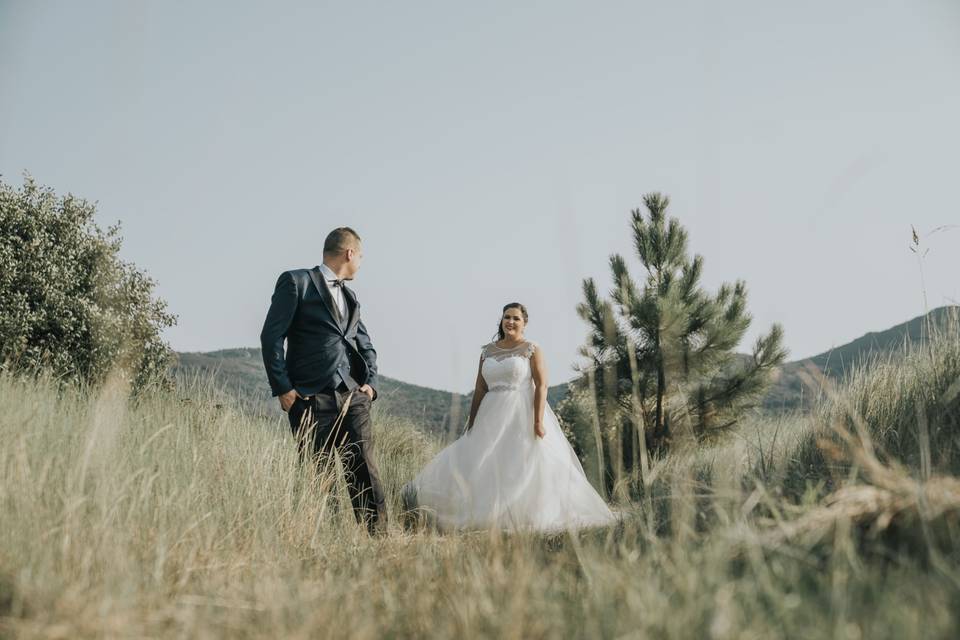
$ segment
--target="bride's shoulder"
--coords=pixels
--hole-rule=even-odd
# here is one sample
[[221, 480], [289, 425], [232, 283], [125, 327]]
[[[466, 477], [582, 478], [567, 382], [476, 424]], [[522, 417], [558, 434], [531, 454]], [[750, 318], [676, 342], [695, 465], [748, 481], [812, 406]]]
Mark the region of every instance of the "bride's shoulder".
[[496, 344], [494, 340], [485, 344], [481, 348], [481, 359], [488, 357], [492, 351], [496, 349]]

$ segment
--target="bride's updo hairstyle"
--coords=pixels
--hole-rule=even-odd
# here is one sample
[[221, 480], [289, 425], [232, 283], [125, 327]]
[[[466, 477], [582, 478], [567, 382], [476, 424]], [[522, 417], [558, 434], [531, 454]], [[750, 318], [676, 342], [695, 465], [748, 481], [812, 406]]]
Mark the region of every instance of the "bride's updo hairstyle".
[[502, 340], [506, 337], [502, 326], [503, 320], [502, 315], [509, 309], [515, 308], [519, 309], [523, 318], [525, 325], [529, 323], [529, 318], [527, 310], [525, 306], [518, 302], [512, 302], [504, 306], [501, 313], [501, 317], [498, 323], [497, 339]]

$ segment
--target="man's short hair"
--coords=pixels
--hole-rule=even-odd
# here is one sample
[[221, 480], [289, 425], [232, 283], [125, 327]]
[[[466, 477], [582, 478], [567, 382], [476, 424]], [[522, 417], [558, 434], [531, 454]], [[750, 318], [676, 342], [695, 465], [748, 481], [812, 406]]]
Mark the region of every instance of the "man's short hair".
[[330, 232], [327, 236], [325, 240], [323, 251], [324, 255], [337, 255], [351, 248], [355, 248], [361, 241], [359, 235], [352, 229], [348, 227], [339, 227]]

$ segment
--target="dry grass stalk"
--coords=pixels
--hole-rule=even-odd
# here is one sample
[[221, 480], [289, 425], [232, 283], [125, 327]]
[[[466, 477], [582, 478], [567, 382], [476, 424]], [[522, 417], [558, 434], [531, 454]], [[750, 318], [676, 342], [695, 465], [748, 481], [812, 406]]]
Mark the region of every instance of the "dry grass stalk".
[[822, 437], [819, 443], [822, 450], [835, 461], [852, 463], [860, 469], [866, 482], [844, 486], [826, 497], [821, 504], [792, 522], [779, 522], [776, 529], [764, 537], [769, 544], [795, 540], [811, 545], [830, 539], [838, 527], [852, 525], [872, 539], [889, 539], [892, 543], [896, 537], [922, 535], [928, 528], [956, 528], [960, 523], [960, 479], [948, 476], [933, 476], [925, 480], [914, 479], [904, 467], [892, 460], [884, 464], [877, 457], [866, 430], [860, 428], [856, 436], [838, 422], [832, 429], [840, 441]]

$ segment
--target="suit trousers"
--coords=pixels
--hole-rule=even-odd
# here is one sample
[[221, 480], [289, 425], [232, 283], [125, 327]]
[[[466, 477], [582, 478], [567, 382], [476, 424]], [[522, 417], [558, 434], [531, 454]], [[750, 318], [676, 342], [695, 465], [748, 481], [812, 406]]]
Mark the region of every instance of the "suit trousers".
[[375, 460], [370, 415], [371, 399], [357, 389], [353, 394], [348, 410], [339, 425], [335, 425], [349, 393], [338, 391], [321, 392], [305, 399], [298, 397], [288, 413], [291, 428], [298, 444], [301, 460], [305, 457], [305, 450], [310, 446], [316, 464], [321, 467], [330, 462], [330, 454], [336, 451], [340, 457], [345, 472], [347, 485], [355, 516], [358, 522], [365, 525], [371, 534], [381, 533], [386, 530], [387, 519], [385, 498], [378, 468]]

